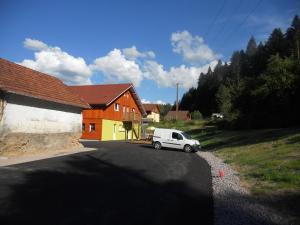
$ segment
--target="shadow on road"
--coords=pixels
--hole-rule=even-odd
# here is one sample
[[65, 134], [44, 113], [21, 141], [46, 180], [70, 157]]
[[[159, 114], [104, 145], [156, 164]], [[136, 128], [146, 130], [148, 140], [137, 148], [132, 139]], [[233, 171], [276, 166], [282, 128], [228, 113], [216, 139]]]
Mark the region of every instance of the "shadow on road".
[[11, 194], [5, 201], [1, 198], [0, 207], [0, 224], [6, 225], [33, 224], [53, 225], [58, 224], [69, 225], [116, 224], [140, 225], [151, 224], [191, 224], [195, 223], [200, 224], [213, 224], [213, 208], [211, 196], [192, 189], [183, 182], [175, 181], [162, 182], [154, 181], [146, 177], [143, 172], [114, 165], [91, 155], [86, 155], [82, 157], [74, 157], [67, 161], [68, 168], [64, 169], [25, 172], [25, 182], [10, 186]]
[[182, 152], [184, 154], [192, 154], [190, 153], [186, 153], [181, 149], [167, 148], [163, 147], [162, 149], [158, 150], [154, 149], [154, 148], [153, 146], [148, 144], [149, 145], [145, 144], [141, 144], [143, 145], [139, 145], [140, 147], [153, 150], [154, 151], [163, 151], [178, 152]]

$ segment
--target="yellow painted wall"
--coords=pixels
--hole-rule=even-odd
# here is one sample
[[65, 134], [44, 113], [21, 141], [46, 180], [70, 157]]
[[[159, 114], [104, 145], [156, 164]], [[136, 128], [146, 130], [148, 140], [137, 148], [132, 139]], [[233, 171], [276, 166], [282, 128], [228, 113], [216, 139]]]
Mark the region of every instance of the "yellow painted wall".
[[148, 118], [153, 120], [153, 122], [160, 122], [160, 114], [159, 113], [151, 112], [151, 114], [147, 115], [147, 119]]
[[[114, 124], [116, 125], [116, 131], [115, 140], [126, 140], [126, 131], [123, 125], [123, 122], [120, 121], [108, 120], [103, 119], [102, 122], [102, 139], [100, 140], [105, 141], [114, 140], [113, 134]], [[129, 130], [128, 133], [128, 139], [131, 139], [132, 131], [133, 130]], [[134, 126], [137, 132], [138, 129], [138, 126], [135, 124]], [[139, 135], [141, 135], [141, 129], [140, 127]], [[134, 134], [134, 139], [136, 139]]]

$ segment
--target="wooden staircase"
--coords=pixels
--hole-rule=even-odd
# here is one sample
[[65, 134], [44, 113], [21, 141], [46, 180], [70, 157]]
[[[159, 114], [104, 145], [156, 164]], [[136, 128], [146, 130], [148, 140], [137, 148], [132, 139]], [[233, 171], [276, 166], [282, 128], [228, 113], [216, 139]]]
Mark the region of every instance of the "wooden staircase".
[[[141, 118], [140, 114], [133, 112], [129, 112], [131, 113], [124, 113], [123, 116], [123, 123], [126, 124], [127, 129], [126, 127], [127, 132], [131, 130], [132, 131], [130, 139], [131, 142], [133, 142], [135, 138], [136, 139], [138, 140], [140, 137]], [[128, 140], [129, 139], [127, 135], [126, 140]]]

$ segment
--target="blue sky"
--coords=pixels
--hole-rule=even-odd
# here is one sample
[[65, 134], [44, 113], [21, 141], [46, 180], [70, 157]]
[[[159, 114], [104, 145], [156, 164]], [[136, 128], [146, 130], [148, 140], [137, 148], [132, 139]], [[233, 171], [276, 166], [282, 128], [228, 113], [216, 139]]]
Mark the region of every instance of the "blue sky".
[[285, 30], [289, 26], [294, 15], [300, 13], [300, 1], [294, 0], [257, 0], [249, 1], [245, 0], [175, 1], [129, 1], [117, 1], [113, 0], [105, 1], [28, 1], [0, 0], [0, 57], [4, 58], [58, 77], [68, 84], [81, 84], [116, 83], [133, 82], [136, 86], [140, 97], [146, 101], [154, 102], [159, 101], [172, 103], [175, 99], [175, 83], [180, 82], [180, 96], [190, 87], [195, 86], [200, 72], [205, 72], [209, 65], [213, 67], [218, 59], [228, 61], [232, 52], [244, 48], [252, 34], [258, 42], [266, 40], [273, 28], [279, 27]]

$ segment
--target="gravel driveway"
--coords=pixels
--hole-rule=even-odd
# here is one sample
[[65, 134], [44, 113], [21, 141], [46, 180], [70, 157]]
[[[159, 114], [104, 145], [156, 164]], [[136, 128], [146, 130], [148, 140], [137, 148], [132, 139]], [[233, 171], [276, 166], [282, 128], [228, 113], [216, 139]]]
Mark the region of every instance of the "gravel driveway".
[[[212, 170], [213, 181], [214, 211], [214, 225], [219, 225], [286, 225], [290, 224], [287, 219], [279, 215], [274, 210], [262, 205], [255, 199], [251, 196], [249, 191], [242, 187], [239, 180], [238, 173], [220, 159], [216, 157], [210, 152], [198, 152], [197, 154], [208, 162]], [[224, 171], [225, 176], [222, 178], [219, 177], [219, 172], [220, 170]]]

